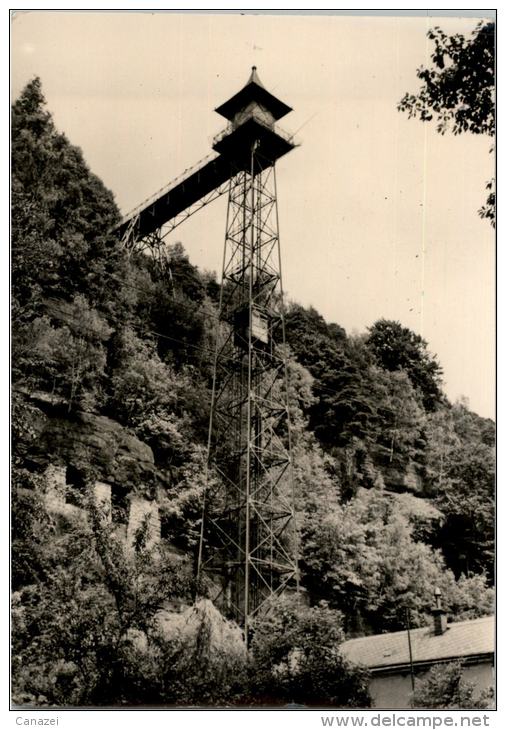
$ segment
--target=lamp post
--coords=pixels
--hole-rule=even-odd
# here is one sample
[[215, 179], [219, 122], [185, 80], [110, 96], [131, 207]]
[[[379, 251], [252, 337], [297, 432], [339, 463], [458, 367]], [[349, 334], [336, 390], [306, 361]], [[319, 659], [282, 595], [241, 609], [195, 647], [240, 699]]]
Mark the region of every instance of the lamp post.
[[406, 605], [405, 609], [406, 615], [407, 636], [408, 640], [409, 657], [412, 691], [414, 691], [415, 687], [414, 671], [413, 666], [413, 660], [411, 639], [410, 626], [410, 620], [409, 609]]

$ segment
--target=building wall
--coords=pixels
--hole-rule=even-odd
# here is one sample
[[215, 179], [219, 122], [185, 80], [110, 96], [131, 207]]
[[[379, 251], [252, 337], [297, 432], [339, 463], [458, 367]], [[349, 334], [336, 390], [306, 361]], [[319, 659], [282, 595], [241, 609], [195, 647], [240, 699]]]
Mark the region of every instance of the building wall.
[[485, 663], [467, 667], [463, 667], [463, 677], [465, 681], [470, 681], [476, 683], [476, 694], [479, 694], [483, 690], [485, 690], [494, 685], [495, 681], [494, 667], [492, 663]]
[[380, 676], [373, 676], [370, 682], [369, 688], [373, 701], [373, 706], [381, 709], [394, 708], [409, 708], [409, 699], [412, 689], [410, 674]]
[[[374, 703], [374, 707], [381, 709], [405, 709], [410, 707], [410, 697], [412, 689], [410, 672], [392, 675], [373, 675], [369, 687]], [[463, 667], [463, 679], [468, 682], [476, 683], [475, 694], [477, 695], [494, 684], [494, 676], [493, 665], [489, 662], [480, 664]], [[415, 673], [415, 682], [426, 676], [427, 672]]]
[[[146, 520], [148, 531], [147, 538], [147, 547], [151, 548], [160, 541], [160, 519], [157, 501], [151, 501], [139, 496], [129, 496], [128, 520], [127, 524], [118, 524], [116, 533], [125, 540], [128, 549], [132, 549], [137, 531]], [[67, 484], [66, 467], [50, 465], [46, 471], [46, 487], [45, 500], [47, 509], [55, 514], [70, 516], [74, 514], [83, 513], [82, 509], [67, 501], [68, 490], [73, 488]], [[96, 481], [93, 488], [96, 502], [102, 509], [108, 520], [112, 521], [111, 485], [104, 482]]]
[[48, 510], [54, 512], [60, 512], [65, 511], [66, 495], [66, 467], [49, 465], [45, 473], [46, 481], [45, 503]]
[[111, 522], [111, 485], [98, 481], [94, 485], [94, 494], [96, 503], [102, 508], [103, 512], [106, 516], [108, 522]]
[[134, 543], [137, 532], [144, 522], [147, 522], [148, 533], [147, 534], [146, 547], [151, 548], [160, 541], [160, 520], [158, 506], [156, 501], [150, 501], [138, 496], [131, 497], [127, 534], [127, 544], [129, 549], [133, 548]]

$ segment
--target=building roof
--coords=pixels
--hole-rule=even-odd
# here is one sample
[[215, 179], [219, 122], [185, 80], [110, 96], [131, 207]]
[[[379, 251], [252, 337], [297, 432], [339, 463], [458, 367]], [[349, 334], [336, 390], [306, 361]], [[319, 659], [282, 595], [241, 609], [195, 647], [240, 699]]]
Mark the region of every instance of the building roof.
[[265, 89], [258, 76], [256, 67], [253, 65], [251, 74], [246, 85], [227, 101], [214, 110], [229, 120], [232, 120], [236, 113], [242, 110], [252, 101], [258, 102], [272, 113], [273, 117], [277, 120], [284, 116], [293, 109], [287, 105]]
[[[480, 655], [494, 654], [494, 615], [477, 619], [448, 624], [447, 630], [441, 635], [435, 635], [433, 627], [424, 627], [410, 630], [413, 664], [428, 663], [452, 659], [476, 657]], [[395, 632], [357, 638], [346, 641], [341, 646], [343, 654], [354, 663], [363, 665], [374, 671], [392, 669], [397, 666], [408, 665], [410, 661], [407, 631]]]

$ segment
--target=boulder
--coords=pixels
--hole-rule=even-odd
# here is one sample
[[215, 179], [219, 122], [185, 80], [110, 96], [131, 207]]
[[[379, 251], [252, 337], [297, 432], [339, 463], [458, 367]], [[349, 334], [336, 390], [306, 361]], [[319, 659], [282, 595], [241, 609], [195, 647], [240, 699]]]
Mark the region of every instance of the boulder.
[[[170, 610], [160, 611], [157, 616], [157, 622], [161, 632], [166, 634], [167, 638], [173, 638], [177, 636], [185, 642], [187, 652], [198, 652], [200, 661], [207, 659], [209, 654], [238, 660], [246, 659], [246, 646], [241, 628], [235, 623], [225, 618], [209, 599], [200, 599], [195, 604], [184, 609], [179, 613]], [[202, 632], [207, 636], [205, 642], [201, 641]], [[202, 651], [206, 656], [201, 657]]]

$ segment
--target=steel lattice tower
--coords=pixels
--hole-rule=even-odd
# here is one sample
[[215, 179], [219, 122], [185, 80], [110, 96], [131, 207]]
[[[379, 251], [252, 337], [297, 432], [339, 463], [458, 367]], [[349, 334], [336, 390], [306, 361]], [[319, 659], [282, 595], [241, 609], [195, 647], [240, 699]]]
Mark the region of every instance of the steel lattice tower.
[[220, 587], [215, 599], [244, 626], [247, 637], [250, 620], [268, 608], [273, 598], [298, 583], [295, 517], [292, 487], [287, 375], [275, 167], [276, 158], [294, 146], [291, 140], [274, 128], [274, 121], [286, 113], [287, 108], [262, 88], [254, 68], [249, 82], [238, 95], [217, 110], [231, 121], [231, 125], [216, 139], [214, 147], [240, 169], [230, 181], [219, 315], [220, 331], [217, 342], [209, 441], [209, 465], [218, 474], [218, 485], [209, 489], [204, 507], [198, 573], [218, 574]]
[[148, 249], [159, 258], [165, 236], [191, 214], [227, 191], [228, 203], [208, 445], [208, 459], [197, 569], [197, 589], [210, 595], [220, 608], [243, 626], [247, 638], [251, 620], [264, 614], [277, 596], [287, 589], [298, 589], [297, 540], [291, 471], [288, 374], [286, 361], [275, 167], [276, 160], [294, 148], [293, 138], [280, 131], [275, 122], [292, 110], [263, 87], [254, 68], [246, 86], [215, 110], [229, 121], [227, 128], [213, 140], [213, 148], [218, 155], [197, 165], [122, 221], [118, 228], [128, 249]]

